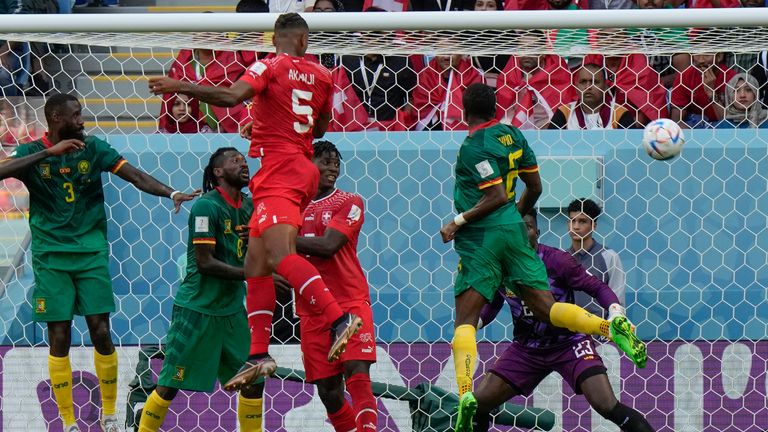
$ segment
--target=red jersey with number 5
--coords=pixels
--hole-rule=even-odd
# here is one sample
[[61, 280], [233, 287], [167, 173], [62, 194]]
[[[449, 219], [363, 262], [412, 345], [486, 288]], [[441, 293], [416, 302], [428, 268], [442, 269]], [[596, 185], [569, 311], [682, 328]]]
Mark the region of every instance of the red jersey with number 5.
[[251, 116], [253, 120], [252, 136], [249, 157], [260, 157], [266, 154], [304, 154], [311, 158], [313, 137], [312, 130], [316, 120], [321, 113], [330, 114], [332, 107], [332, 81], [330, 72], [323, 66], [306, 59], [283, 54], [276, 57], [255, 62], [240, 79], [250, 85], [255, 91], [251, 107]]
[[[306, 237], [322, 237], [327, 229], [333, 229], [342, 233], [347, 239], [347, 243], [329, 259], [310, 257], [310, 261], [317, 269], [333, 296], [342, 307], [347, 304], [365, 301], [370, 303], [370, 296], [368, 284], [357, 255], [358, 240], [361, 228], [364, 222], [364, 211], [363, 202], [360, 196], [355, 194], [336, 189], [329, 195], [321, 199], [311, 202], [306, 209], [299, 235]], [[297, 302], [297, 314], [308, 314], [308, 309], [305, 299], [299, 298]]]

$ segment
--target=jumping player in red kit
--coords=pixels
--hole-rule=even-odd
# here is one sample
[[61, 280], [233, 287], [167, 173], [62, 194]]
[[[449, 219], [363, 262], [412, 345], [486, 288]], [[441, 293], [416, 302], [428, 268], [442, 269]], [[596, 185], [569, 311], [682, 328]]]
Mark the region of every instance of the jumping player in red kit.
[[[331, 343], [328, 332], [305, 299], [296, 299], [296, 311], [300, 318], [301, 346], [307, 382], [314, 383], [334, 429], [339, 432], [375, 432], [377, 428], [377, 405], [371, 389], [370, 367], [376, 360], [376, 344], [368, 283], [357, 256], [358, 239], [364, 220], [364, 205], [360, 195], [336, 189], [336, 181], [340, 173], [341, 153], [330, 141], [316, 141], [314, 145], [313, 161], [320, 171], [320, 181], [316, 195], [305, 211], [297, 242], [298, 253], [306, 254], [327, 282], [330, 291], [344, 309], [362, 318], [364, 323], [359, 332], [351, 338], [345, 351], [337, 362], [327, 362], [326, 355]], [[345, 386], [351, 397], [352, 406], [344, 399]]]
[[231, 392], [275, 371], [276, 363], [268, 353], [272, 317], [276, 301], [273, 272], [285, 278], [294, 288], [297, 299], [304, 299], [310, 310], [331, 333], [332, 342], [326, 359], [333, 362], [343, 353], [349, 340], [364, 323], [360, 317], [343, 311], [312, 264], [296, 252], [296, 238], [303, 211], [317, 192], [320, 173], [311, 160], [313, 153], [312, 140], [323, 136], [331, 118], [333, 85], [330, 72], [325, 68], [304, 58], [308, 43], [308, 24], [296, 12], [279, 15], [275, 23], [273, 42], [276, 48], [276, 56], [253, 64], [240, 79], [229, 87], [202, 86], [163, 77], [149, 79], [149, 88], [154, 94], [181, 93], [213, 105], [230, 107], [252, 98], [251, 114], [253, 121], [249, 156], [261, 159], [261, 167], [248, 185], [253, 197], [254, 209], [245, 263], [247, 287], [246, 306], [251, 333], [250, 357], [242, 368], [224, 387]]

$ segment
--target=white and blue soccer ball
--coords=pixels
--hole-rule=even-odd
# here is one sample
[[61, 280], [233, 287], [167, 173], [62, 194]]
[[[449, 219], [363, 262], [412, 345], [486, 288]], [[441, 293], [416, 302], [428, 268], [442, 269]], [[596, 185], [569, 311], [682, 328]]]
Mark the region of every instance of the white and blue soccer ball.
[[657, 160], [669, 160], [681, 153], [685, 140], [683, 132], [679, 125], [672, 120], [664, 118], [660, 118], [649, 123], [645, 128], [643, 134], [643, 145], [647, 153], [653, 158]]

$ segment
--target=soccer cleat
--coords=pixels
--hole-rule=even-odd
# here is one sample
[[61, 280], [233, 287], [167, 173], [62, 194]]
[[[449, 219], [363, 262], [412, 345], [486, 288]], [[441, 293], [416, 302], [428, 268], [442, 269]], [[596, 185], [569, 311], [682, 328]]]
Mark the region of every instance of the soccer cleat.
[[[121, 432], [118, 424], [118, 420], [116, 415], [107, 415], [102, 418], [100, 422], [100, 427], [101, 425], [102, 432]], [[72, 431], [67, 431], [70, 432]]]
[[80, 430], [77, 424], [72, 424], [74, 425], [71, 425], [64, 430], [64, 432], [80, 432]]
[[459, 401], [458, 413], [457, 424], [456, 422], [455, 432], [473, 432], [473, 425], [472, 425], [474, 416], [477, 409], [477, 401], [472, 392], [467, 392], [462, 395]]
[[225, 383], [224, 389], [228, 391], [236, 391], [251, 384], [259, 378], [273, 375], [277, 369], [277, 365], [274, 359], [268, 353], [262, 357], [246, 361], [234, 377]]
[[363, 322], [361, 318], [353, 314], [345, 313], [341, 318], [341, 320], [331, 328], [332, 345], [328, 355], [328, 361], [332, 362], [336, 360], [342, 355], [345, 350], [350, 338], [359, 331], [362, 326]]
[[638, 368], [645, 368], [647, 360], [646, 344], [638, 338], [632, 329], [632, 325], [629, 322], [626, 317], [619, 316], [610, 321], [610, 338], [618, 347], [628, 355]]

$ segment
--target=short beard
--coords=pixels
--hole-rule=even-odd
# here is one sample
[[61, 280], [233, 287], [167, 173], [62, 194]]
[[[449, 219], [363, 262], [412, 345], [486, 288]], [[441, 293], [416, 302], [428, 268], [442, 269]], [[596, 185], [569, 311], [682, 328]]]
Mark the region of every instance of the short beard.
[[63, 140], [68, 139], [75, 139], [83, 141], [85, 137], [85, 135], [82, 130], [76, 129], [65, 129], [60, 132], [59, 138]]

